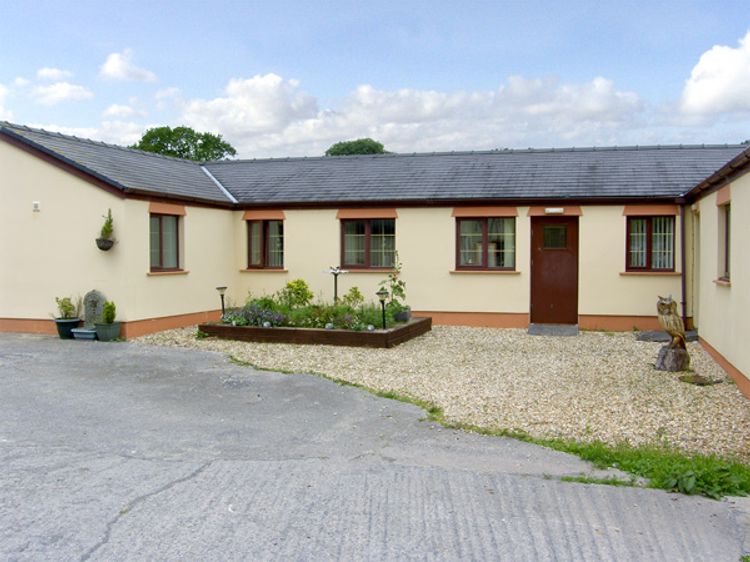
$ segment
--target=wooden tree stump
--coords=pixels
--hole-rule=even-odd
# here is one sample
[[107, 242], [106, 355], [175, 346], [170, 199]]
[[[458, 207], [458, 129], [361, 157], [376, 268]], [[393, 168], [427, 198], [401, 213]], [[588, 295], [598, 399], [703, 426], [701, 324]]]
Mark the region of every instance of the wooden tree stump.
[[689, 369], [690, 365], [690, 358], [686, 349], [678, 348], [673, 348], [668, 345], [664, 345], [659, 351], [655, 367], [656, 370], [672, 372], [685, 371]]

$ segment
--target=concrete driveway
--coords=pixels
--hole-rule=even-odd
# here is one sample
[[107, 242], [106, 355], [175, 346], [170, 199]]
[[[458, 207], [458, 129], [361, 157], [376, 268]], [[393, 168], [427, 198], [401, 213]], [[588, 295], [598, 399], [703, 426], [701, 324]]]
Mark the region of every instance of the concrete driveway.
[[189, 350], [144, 347], [121, 343], [83, 343], [38, 336], [0, 334], [0, 560], [515, 560], [737, 560], [746, 551], [747, 521], [741, 500], [719, 502], [649, 490], [560, 482], [560, 475], [592, 472], [589, 465], [574, 457], [517, 441], [456, 432], [422, 420], [420, 409], [315, 377], [260, 372], [231, 364], [221, 355]]

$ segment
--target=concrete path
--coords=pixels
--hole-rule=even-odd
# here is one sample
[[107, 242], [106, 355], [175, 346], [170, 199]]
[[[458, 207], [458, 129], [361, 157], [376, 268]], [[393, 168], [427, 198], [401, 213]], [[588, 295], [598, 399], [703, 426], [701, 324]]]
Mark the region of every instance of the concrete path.
[[714, 501], [647, 490], [560, 482], [560, 475], [592, 472], [587, 464], [574, 457], [517, 441], [456, 432], [424, 421], [418, 408], [314, 377], [260, 372], [231, 364], [221, 355], [189, 350], [144, 347], [121, 343], [85, 343], [38, 336], [0, 334], [0, 560], [597, 560], [704, 560], [737, 562], [748, 549], [746, 503]]

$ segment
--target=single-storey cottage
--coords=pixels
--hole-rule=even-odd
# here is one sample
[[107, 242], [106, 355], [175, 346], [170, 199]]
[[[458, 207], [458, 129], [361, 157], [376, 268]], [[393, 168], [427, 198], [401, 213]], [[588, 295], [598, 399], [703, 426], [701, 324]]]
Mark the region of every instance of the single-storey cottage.
[[[372, 296], [399, 254], [409, 302], [416, 314], [430, 314], [436, 323], [526, 328], [530, 323], [570, 324], [590, 329], [656, 329], [656, 295], [674, 295], [688, 324], [696, 324], [706, 345], [745, 386], [750, 370], [750, 347], [742, 345], [745, 318], [750, 317], [750, 266], [739, 241], [747, 239], [750, 225], [741, 218], [750, 210], [750, 149], [743, 145], [618, 147], [240, 160], [198, 163], [0, 122], [1, 268], [0, 279], [0, 330], [51, 332], [54, 298], [99, 289], [116, 302], [128, 337], [218, 317], [217, 286], [228, 286], [228, 300], [241, 304], [249, 294], [273, 293], [291, 279], [304, 278], [318, 295], [332, 299], [331, 265], [350, 271], [338, 280], [342, 291], [354, 285]], [[113, 212], [116, 244], [109, 252], [99, 251], [94, 241], [108, 208]]]

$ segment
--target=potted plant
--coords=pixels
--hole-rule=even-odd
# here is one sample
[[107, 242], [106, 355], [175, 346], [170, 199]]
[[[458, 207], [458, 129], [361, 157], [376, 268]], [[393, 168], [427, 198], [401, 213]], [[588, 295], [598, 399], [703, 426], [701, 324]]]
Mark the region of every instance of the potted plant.
[[105, 301], [103, 308], [102, 323], [95, 323], [95, 327], [98, 339], [101, 341], [112, 341], [120, 336], [121, 326], [121, 322], [115, 322], [116, 312], [116, 304], [112, 301]]
[[80, 303], [74, 304], [70, 297], [55, 298], [58, 309], [58, 316], [54, 318], [60, 339], [73, 339], [72, 330], [78, 326], [80, 322], [79, 313]]
[[100, 250], [107, 251], [112, 248], [114, 241], [112, 238], [113, 232], [113, 221], [111, 209], [108, 209], [107, 215], [103, 217], [105, 219], [100, 232], [100, 237], [96, 239], [97, 246]]

